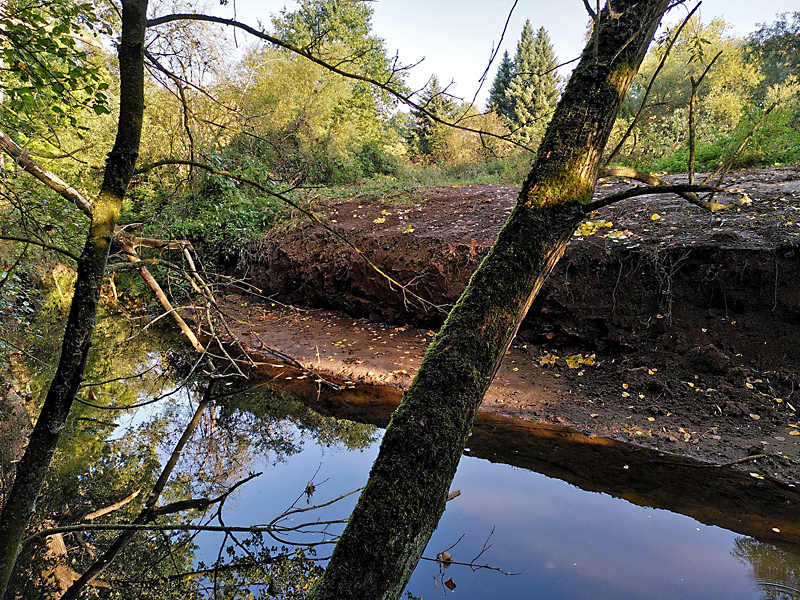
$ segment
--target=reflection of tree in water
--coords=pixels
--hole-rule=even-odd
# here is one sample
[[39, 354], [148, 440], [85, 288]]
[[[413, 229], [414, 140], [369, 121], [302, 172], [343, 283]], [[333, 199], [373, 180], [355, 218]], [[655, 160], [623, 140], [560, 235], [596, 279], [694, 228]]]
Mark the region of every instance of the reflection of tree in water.
[[[139, 515], [163, 465], [194, 414], [206, 384], [189, 380], [182, 392], [165, 396], [160, 402], [139, 407], [138, 424], [121, 433], [116, 419], [133, 411], [108, 410], [91, 406], [116, 407], [143, 404], [178, 387], [193, 366], [181, 352], [151, 336], [142, 336], [117, 347], [129, 334], [121, 318], [98, 329], [87, 373], [87, 385], [79, 396], [86, 404], [75, 405], [37, 508], [37, 529], [87, 522], [86, 515], [129, 498], [122, 506], [91, 522], [128, 525]], [[352, 449], [367, 448], [376, 438], [378, 428], [320, 416], [294, 399], [264, 387], [231, 396], [218, 384], [218, 398], [205, 409], [164, 490], [159, 506], [194, 499], [217, 499], [249, 475], [255, 463], [277, 462], [301, 450], [305, 440]], [[119, 556], [99, 577], [97, 586], [84, 589], [84, 597], [145, 598], [190, 598], [199, 593], [224, 598], [244, 598], [258, 590], [280, 590], [285, 598], [301, 597], [318, 575], [313, 549], [288, 548], [259, 533], [221, 535], [218, 559], [208, 564], [196, 563], [197, 531], [154, 531], [137, 533]], [[57, 539], [66, 551], [48, 558], [44, 541], [30, 544], [21, 557], [12, 588], [19, 597], [48, 597], [40, 574], [51, 571], [55, 561], [77, 578], [120, 536], [117, 531], [66, 532]], [[216, 503], [204, 510], [194, 509], [158, 516], [156, 524], [224, 524]], [[263, 515], [266, 521], [278, 515]]]
[[777, 548], [771, 544], [762, 542], [748, 537], [741, 536], [736, 539], [731, 554], [743, 563], [749, 563], [753, 568], [754, 579], [763, 590], [765, 599], [774, 600], [796, 600], [800, 595], [800, 556], [794, 553]]

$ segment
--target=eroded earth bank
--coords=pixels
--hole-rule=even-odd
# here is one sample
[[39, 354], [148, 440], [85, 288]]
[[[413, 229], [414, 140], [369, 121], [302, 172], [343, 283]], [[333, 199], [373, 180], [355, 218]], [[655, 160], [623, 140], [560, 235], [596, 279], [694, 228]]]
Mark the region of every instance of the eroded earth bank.
[[[481, 409], [543, 424], [564, 425], [585, 434], [624, 440], [716, 464], [733, 464], [757, 477], [774, 477], [790, 484], [800, 481], [798, 363], [800, 308], [800, 170], [788, 167], [735, 173], [729, 187], [736, 191], [720, 200], [740, 202], [737, 206], [711, 214], [674, 196], [650, 196], [624, 201], [593, 213], [580, 228], [552, 277], [537, 299], [485, 399]], [[516, 199], [517, 187], [474, 185], [401, 190], [381, 196], [362, 194], [347, 198], [317, 198], [310, 205], [387, 275], [406, 285], [411, 294], [398, 289], [364, 261], [354, 249], [325, 229], [303, 221], [270, 233], [249, 248], [238, 269], [271, 299], [229, 295], [226, 308], [241, 319], [237, 332], [248, 348], [278, 365], [287, 364], [269, 355], [267, 347], [275, 348], [346, 389], [362, 383], [381, 386], [358, 391], [362, 402], [395, 404], [417, 370], [428, 342], [496, 235]], [[625, 181], [600, 181], [597, 196], [629, 187]], [[305, 375], [278, 366], [271, 375], [285, 382]]]

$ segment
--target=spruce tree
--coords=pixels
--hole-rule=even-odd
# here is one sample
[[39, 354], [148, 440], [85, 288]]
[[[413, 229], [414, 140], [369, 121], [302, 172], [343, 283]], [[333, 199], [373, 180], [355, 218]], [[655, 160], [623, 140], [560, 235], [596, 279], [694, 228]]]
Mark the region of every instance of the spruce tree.
[[[448, 119], [453, 117], [457, 108], [457, 103], [449, 96], [441, 86], [437, 76], [433, 75], [429, 83], [421, 94], [421, 106], [430, 114], [440, 119]], [[442, 125], [421, 111], [411, 111], [416, 119], [416, 142], [418, 154], [434, 157], [438, 148], [441, 144], [442, 138], [441, 131]]]
[[547, 32], [542, 26], [534, 37], [530, 21], [526, 21], [515, 55], [515, 76], [506, 94], [512, 99], [514, 109], [513, 126], [516, 127], [515, 136], [518, 141], [529, 146], [538, 144], [555, 107], [559, 93], [559, 78], [556, 72], [557, 60]]
[[512, 99], [508, 94], [508, 90], [514, 78], [514, 63], [511, 61], [507, 49], [499, 66], [491, 88], [489, 94], [488, 107], [493, 110], [504, 119], [510, 122], [514, 122], [514, 105]]

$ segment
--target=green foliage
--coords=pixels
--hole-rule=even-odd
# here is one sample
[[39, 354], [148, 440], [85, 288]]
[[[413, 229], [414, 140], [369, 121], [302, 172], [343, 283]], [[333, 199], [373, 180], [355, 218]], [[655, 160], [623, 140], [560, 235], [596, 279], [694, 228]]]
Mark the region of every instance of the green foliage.
[[800, 12], [779, 14], [777, 20], [771, 24], [761, 24], [759, 29], [749, 36], [747, 42], [747, 49], [752, 58], [761, 63], [761, 71], [765, 77], [760, 90], [762, 98], [765, 91], [769, 86], [785, 82], [792, 74], [800, 78]]
[[496, 75], [489, 93], [488, 108], [495, 110], [497, 114], [509, 121], [514, 121], [514, 103], [512, 98], [508, 92], [514, 77], [514, 64], [511, 60], [506, 49], [497, 71]]
[[529, 147], [538, 145], [553, 112], [559, 95], [559, 77], [555, 71], [557, 60], [547, 32], [542, 26], [534, 37], [529, 19], [523, 29], [517, 47], [514, 64], [514, 77], [507, 91], [507, 95], [513, 104], [513, 116], [511, 124], [515, 139]]
[[[722, 52], [699, 87], [696, 116], [697, 169], [702, 170], [727, 158], [726, 152], [735, 148], [753, 124], [759, 109], [752, 105], [763, 78], [757, 62], [747, 59], [744, 41], [728, 34], [730, 27], [722, 18], [705, 25], [694, 16], [682, 31], [655, 82], [641, 120], [634, 129], [618, 159], [625, 164], [649, 170], [684, 171], [688, 168], [688, 110], [693, 77], [696, 81], [718, 53]], [[612, 140], [625, 130], [641, 104], [644, 93], [666, 50], [668, 35], [664, 36], [646, 57], [621, 111]], [[788, 157], [775, 145], [773, 150], [743, 154], [737, 164], [750, 164], [760, 156], [765, 160], [779, 156]]]
[[438, 76], [433, 75], [421, 95], [419, 104], [424, 108], [427, 113], [415, 110], [411, 112], [416, 120], [414, 131], [414, 137], [412, 141], [417, 154], [427, 156], [430, 161], [437, 162], [442, 159], [445, 145], [444, 137], [448, 129], [429, 115], [445, 121], [450, 121], [456, 118], [458, 111], [458, 104], [446, 91], [441, 85]]
[[92, 2], [71, 2], [60, 0], [43, 3], [33, 3], [22, 0], [5, 2], [3, 13], [0, 17], [0, 34], [4, 43], [0, 52], [4, 69], [2, 84], [5, 97], [0, 107], [0, 122], [4, 128], [23, 133], [28, 137], [46, 133], [49, 127], [69, 126], [79, 130], [86, 128], [79, 123], [78, 115], [85, 109], [99, 115], [109, 113], [108, 84], [104, 67], [86, 41], [109, 28], [101, 19]]
[[[800, 160], [800, 130], [795, 119], [795, 111], [789, 107], [773, 111], [768, 117], [733, 163], [734, 168], [742, 168], [762, 165], [789, 164]], [[696, 162], [698, 171], [710, 171], [733, 154], [740, 142], [762, 115], [763, 109], [750, 107], [733, 132], [729, 135], [712, 141], [700, 143], [696, 149]], [[688, 171], [688, 147], [682, 145], [678, 150], [671, 154], [646, 165], [649, 170], [673, 173], [682, 173]]]

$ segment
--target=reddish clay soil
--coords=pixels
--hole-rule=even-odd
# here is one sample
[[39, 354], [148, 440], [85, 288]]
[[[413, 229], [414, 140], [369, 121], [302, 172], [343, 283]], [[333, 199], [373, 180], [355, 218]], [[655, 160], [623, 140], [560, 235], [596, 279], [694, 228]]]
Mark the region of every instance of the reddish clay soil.
[[[710, 214], [674, 196], [647, 196], [617, 203], [592, 214], [578, 232], [529, 314], [484, 401], [481, 409], [619, 439], [719, 464], [732, 462], [754, 474], [800, 483], [800, 402], [798, 366], [800, 357], [800, 169], [788, 167], [734, 172], [726, 185], [738, 191], [717, 200], [746, 203]], [[348, 246], [323, 229], [303, 222], [268, 234], [250, 248], [239, 269], [276, 302], [250, 297], [228, 296], [227, 308], [243, 321], [236, 328], [244, 344], [254, 350], [274, 347], [302, 362], [305, 367], [348, 386], [361, 382], [407, 388], [444, 313], [391, 286]], [[512, 208], [518, 191], [516, 187], [476, 185], [414, 189], [388, 197], [317, 198], [310, 206], [348, 237], [373, 263], [431, 304], [445, 309], [455, 301]], [[598, 197], [631, 186], [620, 180], [599, 181]]]

